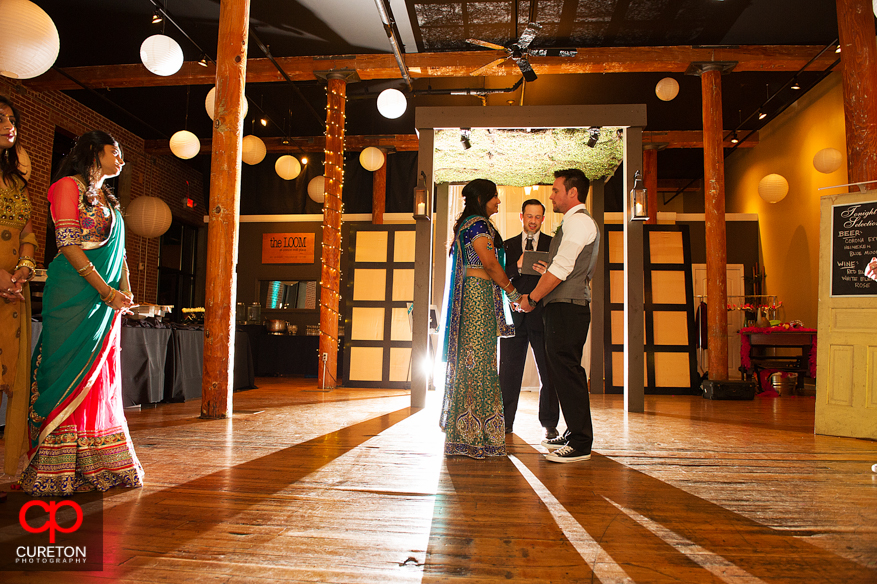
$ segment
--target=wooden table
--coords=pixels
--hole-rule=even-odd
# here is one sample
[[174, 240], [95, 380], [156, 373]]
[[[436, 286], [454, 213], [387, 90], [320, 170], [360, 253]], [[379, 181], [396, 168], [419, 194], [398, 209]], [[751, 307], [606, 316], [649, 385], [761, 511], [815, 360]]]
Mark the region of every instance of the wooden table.
[[[810, 362], [811, 352], [816, 350], [813, 342], [817, 332], [812, 329], [784, 329], [777, 327], [766, 329], [754, 327], [748, 327], [738, 331], [742, 337], [741, 357], [744, 364], [741, 369], [747, 380], [754, 374], [758, 378], [759, 370], [770, 369], [798, 373], [797, 387], [803, 388], [803, 377], [810, 374]], [[796, 349], [798, 354], [788, 355], [774, 355], [776, 349]], [[748, 343], [748, 354], [743, 354]], [[748, 360], [749, 366], [745, 366]]]

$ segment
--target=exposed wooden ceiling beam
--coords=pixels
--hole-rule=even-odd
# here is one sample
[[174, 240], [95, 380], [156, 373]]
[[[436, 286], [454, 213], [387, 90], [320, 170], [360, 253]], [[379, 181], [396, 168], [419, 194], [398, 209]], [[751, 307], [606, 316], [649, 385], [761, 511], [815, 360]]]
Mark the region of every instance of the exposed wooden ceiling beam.
[[[345, 151], [360, 151], [370, 146], [398, 151], [414, 151], [419, 149], [419, 140], [416, 134], [403, 134], [405, 135], [345, 136]], [[268, 152], [297, 154], [310, 153], [319, 153], [325, 149], [325, 137], [321, 136], [288, 138], [288, 144], [283, 144], [284, 137], [269, 137], [263, 138]], [[684, 131], [656, 132], [644, 131], [643, 136], [643, 144], [661, 144], [668, 148], [702, 148], [702, 133], [698, 131]], [[171, 155], [168, 140], [146, 140], [145, 151], [152, 155]], [[759, 140], [756, 132], [747, 141], [737, 144], [738, 147], [754, 147]], [[210, 140], [201, 140], [201, 154], [209, 154], [212, 146]], [[725, 147], [733, 147], [730, 142], [726, 140]]]
[[[371, 146], [388, 150], [403, 151], [416, 151], [419, 147], [419, 141], [416, 134], [399, 135], [357, 136], [350, 135], [345, 136], [345, 151], [357, 152]], [[294, 137], [286, 139], [289, 144], [283, 144], [284, 138], [280, 137], [268, 137], [262, 138], [269, 153], [308, 154], [324, 152], [326, 141], [325, 136], [315, 136], [313, 137]], [[168, 140], [145, 140], [145, 152], [152, 155], [172, 155]], [[210, 154], [212, 146], [211, 140], [202, 139], [200, 154]]]
[[693, 181], [689, 179], [666, 179], [658, 178], [658, 192], [676, 192], [682, 190], [686, 192], [697, 191], [702, 190], [702, 180], [698, 179]]
[[[659, 145], [665, 148], [703, 148], [702, 132], [698, 130], [694, 131], [643, 131], [642, 140], [643, 145], [652, 144]], [[726, 136], [723, 145], [727, 149], [735, 146], [739, 148], [749, 148], [758, 145], [758, 132], [755, 132], [744, 141], [734, 144], [730, 141], [733, 131], [725, 130], [722, 135]], [[742, 138], [743, 135], [749, 133], [749, 131], [737, 133]]]
[[[753, 71], [770, 72], [799, 70], [825, 47], [810, 45], [759, 45], [734, 48], [719, 48], [680, 46], [658, 47], [605, 47], [581, 48], [576, 57], [529, 57], [530, 62], [539, 75], [599, 73], [637, 73], [650, 72], [683, 73], [692, 62], [737, 62], [734, 72]], [[64, 72], [90, 88], [110, 88], [191, 85], [211, 85], [215, 83], [215, 65], [204, 67], [193, 61], [186, 62], [177, 74], [165, 77], [152, 74], [141, 64], [131, 64], [64, 68]], [[320, 78], [314, 73], [340, 69], [354, 69], [362, 80], [402, 79], [393, 54], [367, 54], [363, 55], [292, 57], [275, 58], [277, 62], [293, 81], [313, 81]], [[505, 51], [476, 50], [478, 51], [405, 54], [405, 60], [412, 78], [453, 77], [468, 77], [471, 72], [495, 59], [505, 56]], [[80, 89], [78, 85], [57, 71], [51, 70], [41, 76], [22, 82], [34, 91]], [[247, 83], [277, 82], [285, 80], [269, 59], [249, 59], [247, 65]], [[510, 60], [488, 71], [491, 76], [520, 76], [520, 70]], [[812, 71], [824, 71], [837, 57], [828, 51], [807, 68]]]

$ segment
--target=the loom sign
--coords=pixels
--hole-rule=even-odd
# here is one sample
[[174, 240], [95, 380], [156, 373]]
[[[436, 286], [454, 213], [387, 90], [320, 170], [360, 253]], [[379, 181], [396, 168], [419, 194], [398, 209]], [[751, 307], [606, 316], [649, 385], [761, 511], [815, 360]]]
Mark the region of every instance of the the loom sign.
[[262, 247], [262, 264], [306, 263], [313, 264], [315, 255], [315, 233], [264, 233]]
[[877, 201], [832, 206], [832, 253], [831, 276], [831, 296], [870, 296], [877, 295], [877, 282], [864, 276], [864, 271], [871, 259], [877, 256]]

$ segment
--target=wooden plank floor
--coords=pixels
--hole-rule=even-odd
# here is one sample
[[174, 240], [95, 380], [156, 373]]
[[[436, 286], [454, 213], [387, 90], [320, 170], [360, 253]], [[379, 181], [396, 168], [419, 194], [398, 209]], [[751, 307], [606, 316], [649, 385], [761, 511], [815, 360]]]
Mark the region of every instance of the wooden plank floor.
[[438, 396], [431, 392], [427, 409], [411, 411], [407, 391], [344, 389], [320, 393], [312, 380], [258, 379], [259, 389], [234, 394], [236, 416], [228, 420], [201, 421], [197, 401], [127, 413], [134, 443], [147, 474], [144, 489], [111, 491], [104, 496], [105, 571], [88, 573], [2, 572], [0, 582], [337, 582], [341, 583], [436, 582], [769, 583], [877, 583], [877, 476], [870, 468], [877, 460], [877, 443], [813, 435], [813, 398], [759, 398], [752, 402], [714, 402], [695, 397], [646, 396], [646, 414], [624, 414], [621, 396], [594, 396], [595, 454], [590, 462], [562, 465], [544, 462], [534, 394], [524, 392], [508, 458], [482, 461], [444, 457], [437, 422]]

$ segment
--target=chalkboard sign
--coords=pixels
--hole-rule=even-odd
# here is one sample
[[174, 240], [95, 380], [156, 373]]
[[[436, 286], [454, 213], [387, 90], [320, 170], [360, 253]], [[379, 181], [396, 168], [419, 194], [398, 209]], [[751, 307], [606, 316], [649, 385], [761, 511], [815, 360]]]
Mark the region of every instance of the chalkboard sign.
[[864, 276], [864, 271], [871, 259], [877, 256], [877, 201], [832, 206], [832, 253], [831, 276], [831, 296], [877, 296], [877, 282]]

